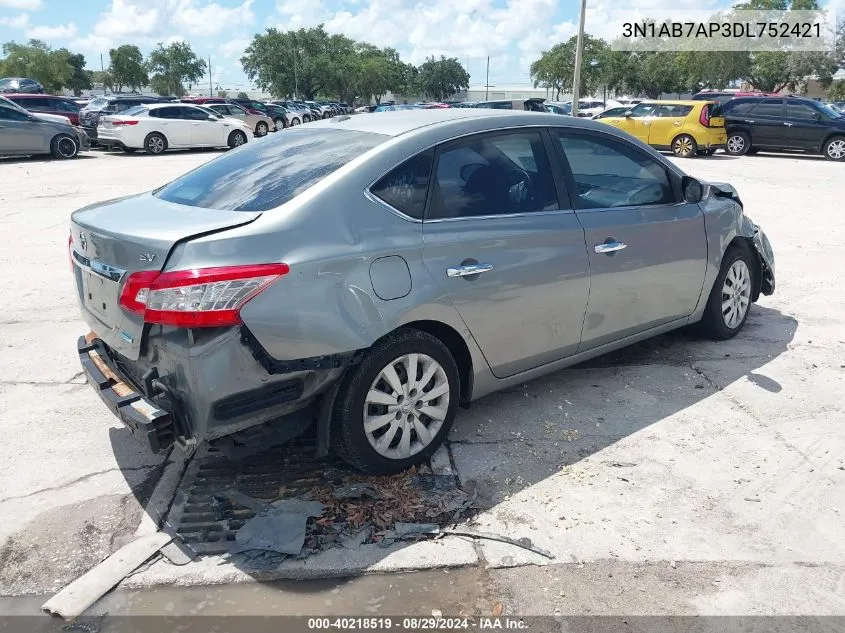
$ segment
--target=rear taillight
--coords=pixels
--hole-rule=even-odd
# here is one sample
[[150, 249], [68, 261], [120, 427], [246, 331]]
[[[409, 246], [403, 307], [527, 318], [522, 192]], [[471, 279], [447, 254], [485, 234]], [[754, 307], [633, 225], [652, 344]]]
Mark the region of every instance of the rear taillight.
[[196, 269], [166, 272], [148, 271], [132, 273], [127, 279], [120, 295], [120, 306], [129, 311], [141, 315], [146, 323], [195, 328], [228, 326], [241, 324], [239, 313], [241, 308], [270, 284], [289, 272], [289, 265], [282, 263]]
[[140, 122], [137, 120], [114, 120], [116, 121], [111, 121], [111, 125], [116, 127], [123, 126], [131, 126], [136, 125]]
[[700, 124], [705, 127], [710, 127], [710, 106], [705, 104], [702, 108], [701, 113], [699, 119]]
[[74, 272], [73, 251], [73, 241], [72, 232], [70, 232], [68, 240], [68, 249], [69, 263], [71, 272]]

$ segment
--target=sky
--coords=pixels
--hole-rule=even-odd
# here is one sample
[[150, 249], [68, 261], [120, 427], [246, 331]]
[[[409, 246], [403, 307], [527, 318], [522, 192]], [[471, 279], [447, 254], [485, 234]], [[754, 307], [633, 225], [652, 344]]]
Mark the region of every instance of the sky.
[[[213, 83], [225, 89], [247, 89], [252, 88], [238, 61], [253, 35], [271, 27], [287, 30], [324, 24], [327, 30], [377, 45], [396, 47], [404, 61], [420, 64], [428, 55], [457, 57], [468, 70], [473, 86], [485, 83], [486, 59], [490, 55], [490, 83], [498, 85], [530, 85], [529, 65], [554, 44], [568, 39], [577, 32], [580, 3], [576, 0], [78, 0], [0, 0], [0, 42], [40, 39], [55, 47], [63, 47], [85, 54], [89, 69], [100, 69], [100, 54], [108, 67], [108, 49], [124, 43], [137, 44], [146, 55], [158, 42], [187, 41], [199, 57], [211, 58]], [[640, 10], [655, 18], [655, 7], [662, 5], [676, 9], [720, 9], [733, 3], [729, 0], [587, 0], [586, 32], [610, 39], [619, 34], [608, 18], [612, 10]], [[844, 8], [845, 0], [827, 0]]]

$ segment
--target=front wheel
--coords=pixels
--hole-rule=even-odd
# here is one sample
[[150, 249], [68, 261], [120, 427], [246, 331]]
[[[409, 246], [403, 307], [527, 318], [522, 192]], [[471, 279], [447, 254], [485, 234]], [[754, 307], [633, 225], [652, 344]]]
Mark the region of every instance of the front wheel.
[[824, 145], [823, 152], [825, 158], [835, 161], [841, 161], [845, 160], [845, 136], [835, 136], [828, 140]]
[[291, 122], [291, 126], [296, 126], [300, 125], [300, 120], [297, 118], [293, 118]]
[[389, 335], [374, 347], [363, 361], [344, 376], [336, 399], [332, 426], [334, 447], [344, 460], [364, 472], [381, 475], [401, 472], [426, 460], [441, 444], [448, 434], [455, 416], [460, 394], [460, 382], [457, 364], [446, 346], [433, 335], [414, 329], [405, 329]]
[[246, 134], [240, 130], [236, 130], [231, 132], [228, 138], [228, 146], [233, 149], [247, 143], [247, 139]]
[[71, 159], [77, 156], [79, 149], [79, 145], [77, 141], [70, 136], [65, 134], [60, 134], [53, 139], [51, 143], [51, 152], [54, 157], [60, 159]]
[[749, 152], [751, 148], [750, 142], [750, 138], [745, 132], [731, 132], [726, 141], [725, 150], [727, 154], [735, 156], [741, 156]]
[[671, 146], [672, 151], [675, 156], [681, 158], [688, 158], [694, 156], [698, 150], [696, 140], [691, 136], [683, 133], [674, 139]]
[[747, 319], [752, 301], [753, 271], [750, 248], [733, 245], [728, 248], [723, 259], [721, 268], [712, 288], [699, 328], [704, 335], [715, 340], [725, 340], [733, 337], [741, 330]]
[[282, 130], [286, 127], [286, 123], [284, 117], [278, 117], [274, 119], [274, 122], [276, 131], [280, 131]]
[[262, 137], [267, 135], [269, 131], [269, 128], [266, 122], [260, 121], [256, 124], [255, 131], [255, 137]]

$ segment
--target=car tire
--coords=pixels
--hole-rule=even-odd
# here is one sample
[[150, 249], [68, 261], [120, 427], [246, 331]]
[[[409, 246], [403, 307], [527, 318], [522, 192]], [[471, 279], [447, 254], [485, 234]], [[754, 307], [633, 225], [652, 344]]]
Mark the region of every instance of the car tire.
[[726, 141], [725, 148], [726, 153], [733, 156], [742, 156], [749, 152], [751, 149], [750, 137], [744, 132], [737, 131], [729, 134]]
[[687, 134], [681, 134], [674, 138], [671, 145], [671, 149], [674, 156], [681, 158], [690, 158], [696, 155], [698, 148], [697, 144], [694, 138]]
[[291, 122], [291, 126], [297, 126], [301, 124], [301, 123], [300, 119], [296, 118], [293, 118]]
[[308, 123], [311, 121], [311, 117], [308, 115], [303, 115], [302, 123]]
[[322, 116], [323, 119], [328, 119], [333, 117], [331, 116], [333, 116], [331, 112], [324, 112]]
[[166, 139], [162, 134], [155, 132], [146, 135], [144, 142], [144, 149], [147, 154], [154, 155], [159, 155], [165, 152], [167, 148], [167, 143]]
[[287, 127], [286, 122], [284, 117], [278, 117], [274, 119], [274, 123], [276, 128], [276, 131], [280, 131]]
[[267, 135], [269, 131], [268, 125], [264, 121], [259, 121], [256, 125], [254, 133], [256, 137], [262, 137]]
[[51, 153], [55, 158], [64, 160], [74, 158], [78, 155], [79, 149], [79, 145], [78, 141], [69, 135], [65, 134], [59, 134], [51, 140]]
[[701, 334], [714, 340], [726, 340], [732, 338], [743, 328], [751, 309], [754, 284], [754, 268], [750, 248], [746, 245], [741, 246], [733, 244], [728, 248], [723, 258], [720, 270], [710, 292], [703, 316], [697, 327]]
[[[437, 338], [423, 331], [408, 328], [397, 331], [385, 337], [372, 348], [361, 363], [349, 370], [343, 378], [335, 400], [332, 427], [333, 447], [342, 459], [363, 472], [378, 475], [399, 473], [423, 462], [439, 447], [447, 436], [455, 417], [460, 397], [460, 379], [456, 362], [446, 346]], [[408, 380], [411, 371], [417, 376], [413, 383]], [[435, 398], [427, 398], [425, 394], [437, 391]], [[427, 378], [427, 383], [421, 386], [420, 381]]]
[[227, 141], [229, 149], [234, 149], [247, 143], [248, 141], [246, 133], [240, 130], [235, 130], [230, 133]]
[[823, 154], [826, 159], [836, 161], [841, 161], [845, 160], [845, 136], [833, 136], [825, 142], [823, 149]]

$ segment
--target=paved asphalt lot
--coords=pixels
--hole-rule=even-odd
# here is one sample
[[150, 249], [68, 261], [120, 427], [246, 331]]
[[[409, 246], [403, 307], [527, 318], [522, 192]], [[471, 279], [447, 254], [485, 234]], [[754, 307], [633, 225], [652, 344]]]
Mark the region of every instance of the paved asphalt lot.
[[[528, 538], [556, 555], [554, 562], [508, 545], [450, 538], [396, 549], [324, 555], [282, 573], [289, 575], [337, 574], [364, 569], [387, 571], [436, 566], [479, 565], [513, 613], [614, 614], [845, 614], [845, 359], [845, 294], [841, 289], [845, 227], [842, 200], [845, 166], [810, 157], [718, 156], [681, 163], [692, 175], [737, 186], [749, 215], [767, 230], [777, 257], [777, 293], [754, 306], [745, 331], [732, 341], [717, 344], [674, 333], [487, 398], [459, 416], [448, 448], [462, 482], [478, 491], [482, 506], [475, 529]], [[162, 473], [162, 460], [141, 451], [81, 378], [73, 343], [85, 330], [74, 302], [66, 250], [68, 214], [87, 203], [148, 190], [218, 155], [219, 151], [168, 154], [160, 157], [92, 152], [75, 161], [0, 160], [0, 295], [5, 301], [0, 323], [0, 544], [0, 595], [48, 593], [56, 591], [131, 538], [143, 515], [138, 500], [150, 495]], [[251, 578], [220, 559], [210, 558], [179, 568], [161, 562], [126, 581], [129, 586], [217, 583]]]

